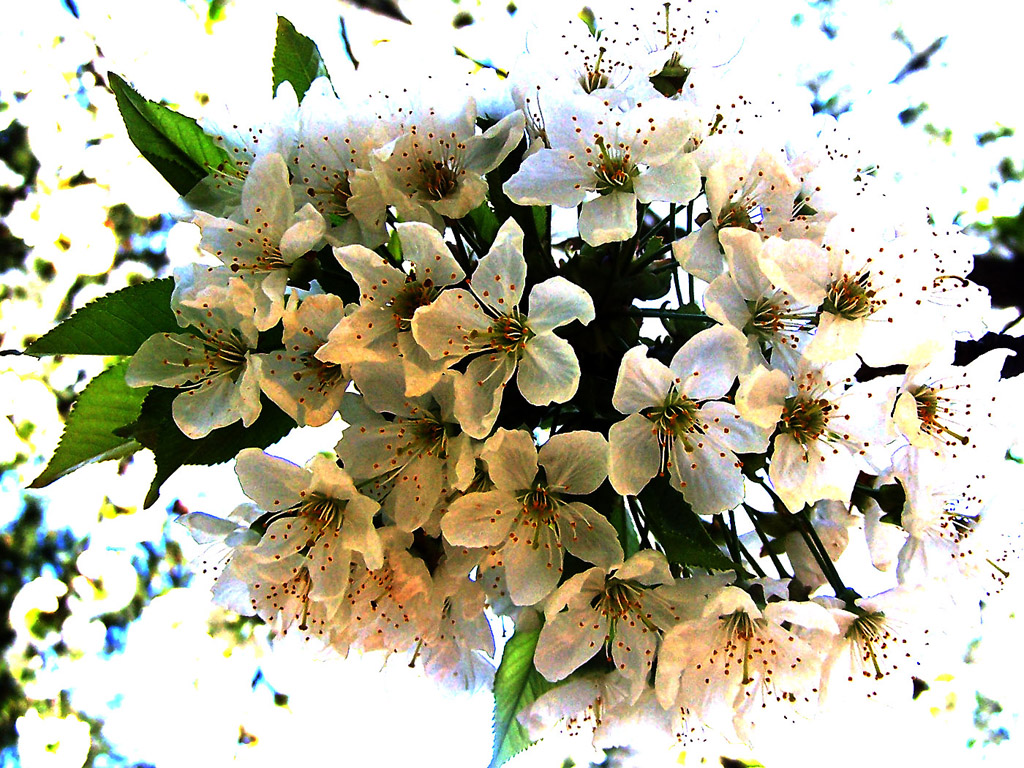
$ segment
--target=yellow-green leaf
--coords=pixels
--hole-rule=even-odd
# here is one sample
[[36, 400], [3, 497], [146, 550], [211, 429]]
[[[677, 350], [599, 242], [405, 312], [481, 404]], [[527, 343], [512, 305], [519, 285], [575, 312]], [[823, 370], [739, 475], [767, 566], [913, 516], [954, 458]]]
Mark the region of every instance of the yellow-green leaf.
[[124, 361], [109, 368], [92, 379], [79, 396], [69, 415], [59, 445], [45, 469], [31, 484], [29, 488], [41, 488], [89, 463], [121, 458], [130, 455], [142, 447], [136, 440], [114, 434], [114, 430], [131, 422], [138, 417], [148, 388], [131, 388], [125, 382], [125, 373], [128, 363]]

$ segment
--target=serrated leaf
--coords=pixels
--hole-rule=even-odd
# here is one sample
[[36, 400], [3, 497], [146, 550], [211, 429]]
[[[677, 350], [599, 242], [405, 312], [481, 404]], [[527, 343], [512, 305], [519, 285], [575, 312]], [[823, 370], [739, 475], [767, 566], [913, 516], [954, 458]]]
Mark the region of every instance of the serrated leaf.
[[230, 164], [230, 158], [226, 151], [201, 129], [196, 121], [155, 102], [145, 99], [115, 73], [108, 73], [108, 81], [113, 91], [130, 139], [140, 152], [161, 174], [179, 194], [184, 195], [213, 170]]
[[179, 468], [186, 465], [213, 465], [230, 461], [244, 448], [251, 447], [264, 448], [279, 440], [296, 426], [295, 421], [267, 398], [262, 398], [262, 409], [259, 418], [247, 429], [240, 421], [223, 428], [214, 430], [202, 439], [191, 439], [179, 430], [172, 417], [171, 404], [179, 392], [173, 389], [153, 387], [147, 396], [137, 419], [118, 433], [136, 439], [142, 446], [153, 450], [157, 469], [144, 503], [146, 509], [156, 502], [161, 485]]
[[132, 355], [152, 334], [164, 332], [181, 332], [169, 304], [174, 285], [172, 277], [137, 284], [100, 297], [81, 308], [27, 347], [26, 351], [31, 355], [73, 354]]
[[287, 80], [294, 88], [297, 99], [301, 101], [314, 79], [327, 74], [319, 51], [313, 40], [299, 33], [287, 18], [278, 16], [276, 38], [272, 66], [273, 90], [276, 94], [279, 85]]
[[494, 716], [494, 738], [491, 762], [487, 768], [498, 768], [514, 756], [533, 744], [517, 717], [521, 711], [554, 686], [535, 669], [533, 659], [540, 632], [539, 628], [529, 632], [516, 631], [505, 646], [501, 662], [495, 675], [493, 688], [495, 701]]
[[733, 570], [737, 565], [718, 548], [707, 532], [701, 519], [691, 508], [682, 496], [669, 485], [667, 478], [655, 477], [638, 495], [643, 508], [645, 519], [651, 532], [662, 546], [669, 561], [681, 565], [718, 570]]
[[31, 483], [30, 488], [41, 488], [89, 463], [122, 458], [136, 452], [142, 446], [133, 439], [115, 435], [114, 430], [133, 421], [139, 414], [148, 389], [130, 388], [125, 382], [125, 371], [128, 364], [125, 360], [109, 368], [92, 379], [81, 393], [69, 415], [59, 445], [43, 472]]

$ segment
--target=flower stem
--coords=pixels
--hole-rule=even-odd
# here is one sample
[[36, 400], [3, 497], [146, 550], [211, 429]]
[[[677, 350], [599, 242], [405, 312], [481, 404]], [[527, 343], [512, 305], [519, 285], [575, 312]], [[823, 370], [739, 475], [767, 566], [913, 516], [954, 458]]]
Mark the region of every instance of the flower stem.
[[766, 577], [766, 573], [760, 565], [743, 544], [739, 538], [737, 532], [735, 512], [732, 510], [729, 511], [729, 529], [731, 533], [731, 537], [734, 542], [736, 547], [742, 554], [756, 574], [760, 577]]
[[836, 595], [840, 599], [849, 606], [853, 606], [856, 599], [860, 598], [859, 594], [845, 585], [827, 552], [807, 514], [807, 506], [792, 516], [797, 522], [798, 530]]
[[693, 313], [670, 309], [664, 309], [644, 307], [633, 307], [621, 313], [627, 316], [635, 317], [670, 318], [684, 320], [692, 320], [700, 322], [715, 323], [714, 319], [702, 313]]
[[786, 571], [777, 555], [772, 548], [770, 542], [762, 529], [758, 518], [761, 513], [746, 504], [743, 505], [754, 528], [754, 529], [761, 541], [764, 549], [777, 571], [780, 579], [789, 579], [793, 577]]

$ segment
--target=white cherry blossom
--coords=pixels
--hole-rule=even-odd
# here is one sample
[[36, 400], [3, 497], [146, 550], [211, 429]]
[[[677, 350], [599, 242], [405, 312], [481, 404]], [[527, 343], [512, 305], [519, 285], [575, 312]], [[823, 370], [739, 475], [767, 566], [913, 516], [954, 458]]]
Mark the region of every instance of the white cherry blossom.
[[480, 260], [467, 290], [457, 288], [444, 291], [433, 304], [418, 309], [412, 319], [413, 337], [432, 359], [449, 367], [465, 357], [472, 357], [464, 373], [457, 375], [455, 386], [455, 414], [463, 429], [473, 437], [484, 438], [490, 433], [498, 413], [504, 387], [518, 369], [517, 386], [527, 402], [537, 405], [568, 401], [577, 391], [580, 374], [578, 359], [570, 343], [555, 334], [554, 330], [575, 320], [588, 324], [596, 314], [589, 294], [560, 275], [533, 286], [526, 314], [519, 307], [525, 287], [526, 263], [523, 253], [523, 232], [511, 217], [502, 225], [488, 254]]
[[213, 430], [240, 421], [248, 428], [261, 412], [258, 363], [253, 356], [259, 335], [252, 319], [254, 303], [252, 291], [244, 284], [209, 280], [208, 268], [192, 265], [176, 272], [171, 307], [180, 326], [189, 330], [179, 334], [156, 333], [143, 343], [130, 362], [124, 378], [130, 387], [154, 385], [181, 389], [172, 404], [172, 417], [181, 431], [193, 439], [204, 437]]
[[582, 206], [578, 225], [581, 238], [592, 245], [625, 240], [636, 233], [638, 202], [664, 201], [686, 203], [700, 191], [700, 175], [696, 164], [685, 150], [697, 123], [682, 105], [664, 101], [640, 105], [625, 111], [587, 99], [554, 104], [546, 109], [548, 146], [527, 157], [518, 171], [503, 187], [506, 196], [519, 205]]
[[255, 325], [261, 331], [277, 325], [284, 310], [284, 293], [291, 267], [300, 257], [317, 248], [322, 241], [326, 225], [322, 216], [309, 204], [296, 213], [289, 185], [289, 173], [284, 159], [278, 153], [269, 153], [260, 157], [252, 166], [243, 186], [241, 208], [238, 219], [216, 218], [200, 211], [193, 217], [202, 234], [201, 247], [215, 256], [229, 269], [233, 278], [248, 283], [256, 299]]
[[740, 332], [727, 326], [717, 326], [698, 333], [677, 351], [669, 367], [647, 356], [646, 346], [635, 347], [623, 356], [612, 401], [615, 408], [629, 417], [611, 426], [609, 434], [610, 445], [609, 480], [620, 494], [636, 495], [656, 475], [667, 473], [697, 514], [714, 514], [737, 506], [743, 499], [743, 479], [736, 453], [761, 452], [767, 447], [768, 431], [744, 420], [732, 404], [722, 401], [746, 363], [746, 341]]
[[440, 525], [447, 541], [455, 545], [496, 547], [502, 558], [511, 599], [518, 605], [534, 605], [546, 597], [558, 584], [563, 564], [563, 547], [578, 558], [607, 569], [622, 561], [622, 550], [612, 525], [591, 506], [572, 497], [592, 493], [605, 481], [607, 462], [607, 443], [599, 433], [579, 431], [553, 435], [538, 451], [530, 434], [522, 430], [511, 431], [500, 429], [487, 442], [480, 455], [486, 463], [495, 489], [481, 493], [469, 493], [452, 502]]
[[320, 426], [328, 422], [338, 410], [349, 379], [342, 365], [320, 361], [315, 354], [344, 315], [345, 310], [341, 298], [328, 294], [313, 294], [300, 301], [296, 295], [289, 299], [282, 319], [284, 348], [280, 351], [256, 356], [260, 363], [260, 387], [264, 393], [301, 426]]

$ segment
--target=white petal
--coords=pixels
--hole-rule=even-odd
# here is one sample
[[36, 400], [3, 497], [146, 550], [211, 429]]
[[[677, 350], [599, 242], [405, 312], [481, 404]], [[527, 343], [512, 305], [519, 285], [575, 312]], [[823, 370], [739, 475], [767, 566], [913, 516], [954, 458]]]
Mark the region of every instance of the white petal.
[[514, 604], [522, 606], [535, 605], [554, 591], [562, 575], [562, 550], [555, 532], [545, 525], [535, 527], [521, 525], [514, 528], [512, 532], [518, 534], [518, 538], [510, 539], [501, 550], [510, 596]]
[[563, 679], [590, 659], [601, 649], [608, 634], [608, 619], [591, 608], [560, 613], [548, 619], [542, 628], [535, 652], [534, 662], [537, 669], [545, 678], [553, 682]]
[[651, 168], [637, 178], [634, 183], [634, 191], [638, 200], [644, 203], [655, 201], [666, 201], [686, 204], [700, 193], [701, 183], [700, 171], [694, 159], [688, 154], [680, 154], [666, 164]]
[[622, 413], [635, 413], [652, 406], [662, 403], [675, 382], [675, 377], [670, 369], [659, 361], [647, 356], [647, 347], [641, 344], [627, 351], [620, 364], [612, 400], [613, 406]]
[[484, 314], [479, 301], [468, 291], [461, 289], [451, 289], [443, 292], [432, 304], [417, 309], [412, 320], [411, 327], [414, 340], [435, 360], [450, 359], [453, 363], [471, 352], [468, 336], [475, 330], [486, 329], [490, 323], [488, 316]]
[[658, 441], [652, 423], [639, 413], [633, 413], [624, 420], [613, 425], [609, 431], [609, 480], [616, 491], [624, 495], [636, 495], [658, 472], [661, 465], [661, 459]]
[[743, 477], [734, 454], [723, 446], [718, 446], [706, 438], [696, 443], [695, 450], [689, 452], [683, 449], [680, 440], [676, 440], [672, 468], [672, 478], [696, 514], [701, 515], [716, 514], [738, 506], [744, 498], [744, 484]]
[[428, 279], [437, 287], [452, 285], [460, 281], [465, 277], [465, 273], [452, 255], [442, 236], [431, 226], [419, 222], [397, 223], [403, 257], [414, 265], [416, 281], [423, 285]]
[[583, 289], [560, 276], [556, 276], [548, 279], [534, 286], [529, 298], [528, 327], [537, 334], [545, 333], [576, 320], [586, 326], [596, 317], [593, 301], [589, 294]]
[[681, 393], [697, 400], [724, 396], [732, 386], [738, 374], [744, 367], [748, 356], [746, 337], [736, 329], [730, 326], [717, 325], [698, 333], [689, 340], [675, 354], [669, 367], [676, 374]]
[[539, 450], [539, 462], [545, 469], [548, 487], [558, 487], [561, 492], [580, 495], [592, 493], [603, 483], [607, 476], [608, 454], [608, 443], [600, 433], [582, 430], [553, 435]]
[[304, 254], [316, 248], [321, 244], [326, 227], [326, 222], [318, 211], [311, 204], [307, 204], [298, 212], [296, 221], [283, 233], [280, 243], [280, 249], [285, 261], [291, 263]]
[[478, 456], [487, 463], [489, 476], [497, 488], [508, 491], [521, 491], [531, 487], [537, 474], [538, 464], [538, 452], [531, 434], [523, 429], [511, 431], [502, 428], [489, 438]]
[[607, 243], [624, 241], [635, 234], [637, 221], [636, 196], [631, 193], [613, 192], [583, 203], [578, 225], [580, 235], [588, 245], [596, 246]]
[[589, 180], [580, 168], [580, 164], [570, 159], [565, 150], [542, 149], [524, 160], [519, 169], [503, 186], [503, 190], [512, 202], [520, 205], [541, 206], [554, 205], [565, 208], [573, 208], [585, 200], [589, 188], [583, 187]]
[[507, 537], [517, 511], [522, 507], [508, 491], [495, 490], [487, 492], [467, 494], [455, 500], [441, 519], [441, 528], [445, 538], [451, 544], [474, 547], [498, 545]]
[[515, 370], [515, 361], [512, 356], [501, 354], [483, 354], [471, 361], [464, 374], [456, 379], [455, 389], [456, 397], [455, 416], [465, 432], [471, 436], [480, 439], [487, 437], [491, 430], [497, 417], [504, 389]]
[[523, 358], [520, 363], [517, 382], [520, 392], [527, 401], [535, 405], [546, 405], [552, 402], [566, 402], [576, 394], [580, 377], [580, 367], [575, 352], [569, 342], [553, 334], [544, 334], [532, 338], [526, 345]]
[[488, 253], [479, 262], [470, 282], [470, 287], [475, 295], [500, 314], [510, 314], [520, 303], [525, 287], [526, 263], [523, 253], [523, 231], [511, 216], [500, 228]]
[[559, 508], [559, 529], [562, 543], [569, 552], [583, 560], [606, 570], [623, 563], [623, 552], [617, 538], [616, 530], [605, 517], [589, 506], [580, 502], [572, 502]]
[[282, 458], [271, 456], [256, 448], [247, 448], [240, 452], [236, 458], [235, 471], [244, 493], [263, 509], [269, 511], [276, 511], [288, 508], [300, 502], [310, 486], [312, 475], [310, 471]]

